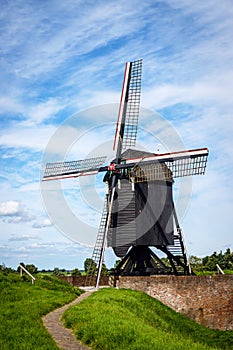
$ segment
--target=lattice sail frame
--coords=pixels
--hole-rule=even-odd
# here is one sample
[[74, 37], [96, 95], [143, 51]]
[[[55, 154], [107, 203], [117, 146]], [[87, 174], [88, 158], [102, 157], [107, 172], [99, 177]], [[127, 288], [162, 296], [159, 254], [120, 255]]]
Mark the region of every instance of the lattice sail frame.
[[[208, 149], [200, 150], [200, 154], [195, 154], [191, 155], [191, 152], [195, 153], [195, 151], [188, 151], [190, 155], [185, 156], [181, 154], [185, 152], [180, 152], [180, 156], [176, 159], [160, 160], [154, 160], [154, 163], [150, 164], [143, 164], [143, 161], [139, 162], [129, 171], [129, 175], [130, 181], [135, 183], [151, 181], [158, 180], [171, 181], [175, 178], [188, 176], [199, 175], [204, 175], [208, 156]], [[177, 153], [175, 154], [177, 158]], [[203, 154], [201, 154], [201, 150]], [[172, 156], [172, 154], [169, 155]]]
[[138, 165], [131, 169], [129, 173], [129, 177], [130, 181], [135, 183], [146, 182], [155, 180], [159, 180], [172, 181], [173, 177], [172, 171], [163, 163], [162, 164], [158, 164], [154, 163], [156, 164], [144, 165], [145, 166]]
[[74, 175], [78, 176], [84, 172], [86, 176], [87, 175], [98, 172], [100, 166], [106, 161], [107, 157], [105, 156], [100, 156], [100, 157], [85, 159], [84, 160], [72, 161], [59, 162], [51, 163], [47, 163], [46, 166], [44, 173], [44, 180], [53, 179], [61, 177], [65, 177], [70, 175], [74, 176]]
[[138, 60], [133, 62], [127, 62], [125, 69], [124, 78], [120, 103], [116, 128], [113, 150], [117, 150], [119, 143], [120, 143], [122, 148], [124, 149], [131, 146], [135, 146], [136, 142], [138, 121], [140, 108], [141, 83], [142, 77], [142, 60]]
[[128, 91], [126, 111], [124, 130], [124, 134], [122, 148], [125, 149], [128, 147], [135, 146], [136, 142], [138, 123], [139, 114], [140, 108], [141, 82], [142, 74], [142, 60], [140, 60], [132, 63], [130, 75], [130, 82]]

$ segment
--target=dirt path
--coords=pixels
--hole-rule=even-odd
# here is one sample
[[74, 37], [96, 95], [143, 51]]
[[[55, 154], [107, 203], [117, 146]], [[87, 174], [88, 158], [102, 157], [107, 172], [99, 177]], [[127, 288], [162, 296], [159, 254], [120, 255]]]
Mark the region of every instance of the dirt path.
[[47, 329], [52, 336], [55, 341], [60, 349], [67, 350], [88, 350], [89, 348], [81, 344], [76, 338], [72, 331], [64, 327], [64, 326], [61, 320], [62, 315], [69, 307], [78, 303], [90, 295], [93, 292], [91, 291], [86, 292], [70, 303], [65, 305], [62, 307], [51, 312], [42, 318], [44, 324]]

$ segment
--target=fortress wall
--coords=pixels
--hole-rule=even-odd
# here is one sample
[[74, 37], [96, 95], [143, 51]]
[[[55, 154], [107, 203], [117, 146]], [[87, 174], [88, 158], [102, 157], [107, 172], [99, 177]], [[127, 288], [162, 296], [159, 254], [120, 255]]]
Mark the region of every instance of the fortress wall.
[[[65, 281], [74, 286], [81, 287], [85, 286], [86, 282], [86, 276], [59, 276], [59, 278]], [[100, 278], [99, 285], [102, 286], [108, 286], [109, 277], [107, 276], [101, 276]]]
[[119, 276], [116, 285], [119, 288], [127, 288], [142, 291], [159, 300], [176, 311], [181, 313], [193, 320], [207, 327], [216, 329], [227, 330], [233, 330], [233, 275], [217, 275], [215, 276], [155, 276], [137, 277]]

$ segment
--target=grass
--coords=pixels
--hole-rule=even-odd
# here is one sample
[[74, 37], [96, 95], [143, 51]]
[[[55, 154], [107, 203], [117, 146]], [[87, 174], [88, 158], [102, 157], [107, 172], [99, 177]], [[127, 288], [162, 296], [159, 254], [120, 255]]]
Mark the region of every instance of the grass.
[[224, 270], [224, 273], [227, 274], [233, 274], [233, 270]]
[[81, 294], [80, 290], [58, 279], [51, 276], [45, 276], [41, 275], [36, 278], [35, 285], [31, 285], [30, 281], [23, 281], [18, 274], [11, 273], [7, 275], [0, 273], [0, 350], [27, 350], [32, 349], [55, 350], [59, 349], [43, 325], [41, 317], [52, 310], [65, 304], [71, 301]]
[[175, 312], [158, 301], [141, 292], [121, 289], [121, 290], [106, 288], [94, 293], [89, 297], [77, 305], [68, 309], [63, 316], [63, 320], [66, 326], [73, 329], [78, 339], [83, 343], [92, 347], [92, 349], [113, 350], [156, 350], [182, 350], [233, 349], [233, 331], [226, 331], [226, 332], [208, 329], [188, 319], [184, 316]]
[[[193, 270], [196, 275], [199, 276], [214, 276], [219, 275], [215, 272], [217, 271], [198, 271], [194, 269], [195, 270]], [[233, 274], [233, 270], [222, 270], [225, 272], [223, 273], [227, 275], [231, 275]], [[220, 275], [221, 277], [221, 274]]]

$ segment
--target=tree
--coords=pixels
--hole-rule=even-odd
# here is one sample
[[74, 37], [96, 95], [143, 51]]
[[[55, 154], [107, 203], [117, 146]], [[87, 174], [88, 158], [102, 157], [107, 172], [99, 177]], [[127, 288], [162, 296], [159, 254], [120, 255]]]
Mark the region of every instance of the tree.
[[0, 272], [4, 273], [6, 275], [10, 273], [14, 273], [15, 271], [15, 270], [9, 267], [6, 267], [6, 266], [3, 262], [0, 266]]
[[171, 264], [168, 258], [167, 257], [163, 257], [160, 259], [167, 267], [171, 267]]
[[72, 270], [71, 275], [74, 276], [81, 276], [81, 273], [79, 269], [77, 268], [76, 268]]
[[116, 269], [121, 261], [119, 258], [117, 261], [116, 259], [113, 269]]
[[86, 258], [86, 260], [84, 262], [84, 269], [87, 274], [87, 272], [91, 273], [95, 272], [97, 270], [97, 266], [96, 262], [92, 259], [90, 258]]
[[208, 256], [204, 257], [202, 261], [203, 261], [204, 269], [208, 271], [215, 271], [216, 269], [216, 264], [220, 263], [219, 262], [217, 254], [217, 252], [215, 252], [210, 256]]
[[59, 268], [55, 267], [53, 271], [53, 275], [58, 276], [63, 276], [64, 274]]
[[[28, 272], [32, 274], [32, 275], [37, 273], [38, 272], [38, 268], [33, 264], [26, 264], [26, 265], [22, 262], [20, 262], [20, 265], [24, 267]], [[20, 267], [19, 268], [18, 266], [17, 271], [20, 272]]]
[[190, 265], [193, 270], [200, 271], [204, 268], [203, 267], [202, 259], [193, 255], [191, 257], [190, 255], [189, 261]]
[[202, 260], [204, 266], [203, 267], [205, 270], [210, 271], [216, 271], [216, 264], [218, 264], [223, 270], [226, 269], [233, 269], [233, 254], [230, 249], [231, 248], [227, 248], [224, 254], [221, 250], [220, 253], [214, 252], [212, 255], [204, 257]]
[[227, 250], [226, 248], [226, 251], [223, 256], [223, 263], [224, 267], [222, 268], [227, 269], [228, 269], [232, 270], [233, 268], [233, 251], [232, 253], [229, 247]]
[[101, 276], [108, 276], [110, 272], [109, 270], [103, 262], [101, 272]]
[[27, 271], [32, 274], [32, 275], [37, 273], [38, 272], [38, 268], [33, 264], [27, 264], [26, 267]]
[[[23, 262], [20, 262], [20, 264], [18, 264], [26, 268], [26, 266]], [[18, 266], [17, 271], [19, 274], [20, 270], [20, 266], [19, 266]]]
[[0, 266], [0, 271], [5, 272], [6, 270], [7, 269], [5, 264], [3, 262]]

